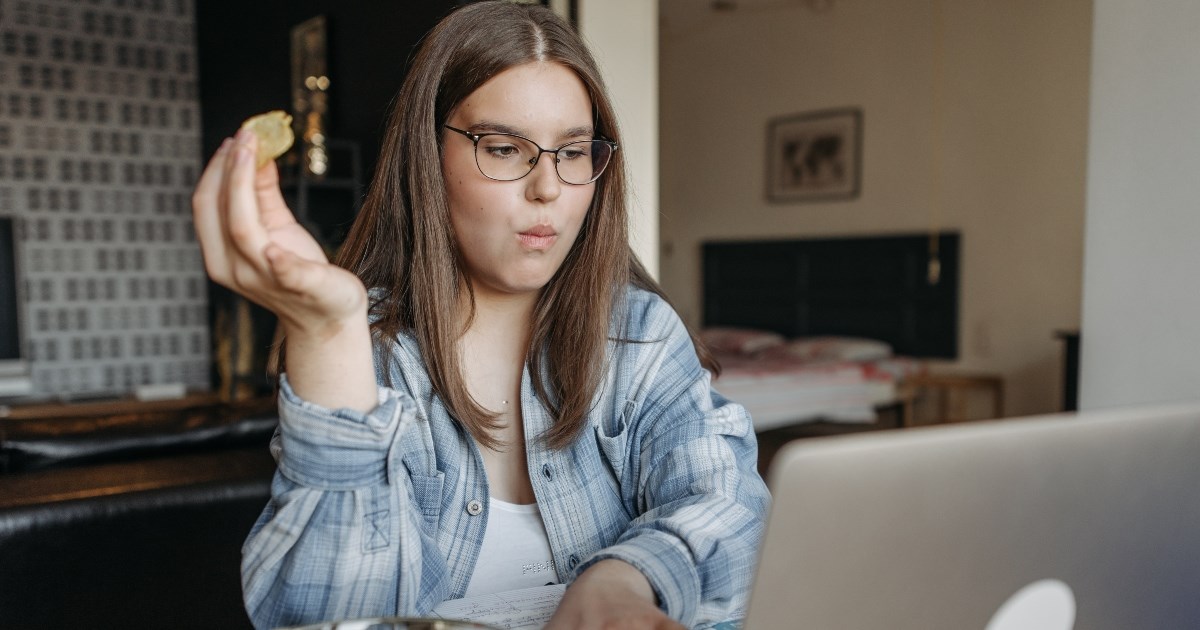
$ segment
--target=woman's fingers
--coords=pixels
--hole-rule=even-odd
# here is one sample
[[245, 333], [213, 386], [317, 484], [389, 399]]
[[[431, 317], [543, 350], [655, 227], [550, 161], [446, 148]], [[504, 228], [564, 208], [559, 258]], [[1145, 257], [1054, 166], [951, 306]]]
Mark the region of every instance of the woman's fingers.
[[267, 266], [263, 251], [269, 242], [267, 232], [262, 223], [255, 186], [256, 172], [254, 161], [256, 142], [253, 133], [242, 129], [236, 136], [229, 163], [226, 220], [227, 243], [234, 249], [229, 253], [242, 259], [259, 272], [267, 272]]
[[365, 292], [355, 276], [328, 263], [319, 245], [295, 220], [283, 199], [278, 184], [278, 172], [274, 164], [255, 168], [256, 139], [251, 132], [239, 132], [237, 136], [224, 142], [207, 165], [193, 195], [193, 218], [209, 275], [218, 283], [281, 315], [285, 313], [298, 321], [339, 315], [356, 302], [357, 295]]
[[255, 192], [259, 206], [261, 222], [264, 227], [269, 230], [291, 223], [295, 223], [295, 218], [283, 197], [279, 182], [278, 165], [272, 160], [257, 171], [255, 179]]
[[266, 248], [264, 254], [270, 266], [274, 283], [274, 300], [291, 306], [286, 309], [275, 310], [276, 314], [302, 328], [310, 328], [313, 322], [350, 315], [365, 304], [365, 290], [358, 279], [352, 274], [331, 264], [308, 260], [273, 243]]
[[330, 263], [309, 260], [292, 251], [273, 243], [268, 245], [264, 253], [268, 261], [276, 285], [284, 291], [322, 301], [327, 299], [335, 302], [352, 294], [349, 290], [357, 281], [354, 275]]
[[192, 197], [193, 217], [194, 226], [208, 273], [213, 276], [221, 275], [226, 268], [225, 239], [223, 235], [221, 212], [219, 205], [223, 196], [222, 191], [227, 158], [232, 141], [227, 138], [213, 155], [201, 176]]
[[317, 264], [307, 261], [275, 244], [270, 244], [264, 252], [275, 280], [281, 289], [293, 293], [310, 293], [314, 287], [312, 286], [322, 270], [316, 268]]

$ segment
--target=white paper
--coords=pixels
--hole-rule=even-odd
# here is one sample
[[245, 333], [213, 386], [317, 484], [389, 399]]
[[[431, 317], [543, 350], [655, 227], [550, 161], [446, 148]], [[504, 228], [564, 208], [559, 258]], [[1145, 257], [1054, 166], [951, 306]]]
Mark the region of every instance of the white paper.
[[439, 618], [473, 621], [498, 627], [507, 630], [540, 630], [549, 620], [555, 611], [565, 591], [565, 585], [559, 584], [510, 591], [446, 601], [435, 608], [432, 615]]

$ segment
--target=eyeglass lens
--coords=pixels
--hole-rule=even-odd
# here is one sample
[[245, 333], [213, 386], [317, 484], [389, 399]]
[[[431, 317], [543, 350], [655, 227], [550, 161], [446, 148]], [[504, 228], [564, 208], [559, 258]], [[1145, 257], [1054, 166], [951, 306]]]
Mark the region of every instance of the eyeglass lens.
[[[535, 165], [541, 151], [538, 146], [523, 138], [504, 134], [486, 134], [480, 136], [476, 144], [476, 161], [481, 172], [489, 178], [506, 181], [520, 179], [529, 173]], [[599, 140], [572, 142], [559, 148], [556, 153], [551, 152], [548, 158], [555, 158], [555, 164], [559, 177], [565, 182], [571, 184], [586, 184], [596, 180], [604, 170], [612, 155], [612, 144]]]

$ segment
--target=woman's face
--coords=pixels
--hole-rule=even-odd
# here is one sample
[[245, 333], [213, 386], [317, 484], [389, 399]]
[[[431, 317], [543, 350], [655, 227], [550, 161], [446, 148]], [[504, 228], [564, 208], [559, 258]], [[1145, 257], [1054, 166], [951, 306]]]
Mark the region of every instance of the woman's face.
[[[530, 174], [516, 181], [497, 181], [484, 176], [477, 166], [473, 141], [464, 135], [443, 129], [442, 167], [448, 195], [451, 221], [458, 246], [477, 297], [522, 294], [539, 291], [556, 273], [575, 241], [595, 192], [595, 184], [567, 185], [556, 175], [554, 154], [542, 154]], [[498, 132], [520, 135], [547, 149], [554, 149], [572, 141], [593, 139], [592, 106], [585, 86], [574, 72], [557, 63], [531, 62], [501, 72], [472, 93], [453, 110], [446, 124], [475, 134]]]

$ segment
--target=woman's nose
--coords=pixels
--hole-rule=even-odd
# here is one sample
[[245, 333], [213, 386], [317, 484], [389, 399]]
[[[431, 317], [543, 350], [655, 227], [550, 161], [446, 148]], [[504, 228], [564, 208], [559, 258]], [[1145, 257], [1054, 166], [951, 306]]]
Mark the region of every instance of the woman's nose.
[[542, 153], [531, 171], [525, 179], [528, 181], [526, 189], [527, 198], [531, 201], [537, 200], [546, 201], [552, 201], [560, 195], [562, 183], [558, 176], [555, 163], [557, 155], [551, 153]]

